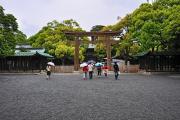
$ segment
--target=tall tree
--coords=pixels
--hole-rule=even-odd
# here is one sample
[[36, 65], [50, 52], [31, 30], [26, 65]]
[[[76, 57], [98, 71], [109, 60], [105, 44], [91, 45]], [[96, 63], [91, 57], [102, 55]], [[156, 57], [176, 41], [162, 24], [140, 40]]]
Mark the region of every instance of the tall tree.
[[[44, 47], [47, 51], [48, 53], [57, 57], [58, 58], [62, 58], [63, 61], [66, 57], [73, 57], [74, 53], [74, 45], [72, 44], [75, 39], [75, 37], [70, 36], [66, 36], [64, 33], [64, 31], [82, 31], [82, 30], [77, 22], [71, 19], [69, 20], [64, 20], [63, 22], [59, 23], [59, 22], [55, 20], [53, 21], [48, 23], [46, 27], [45, 25], [38, 33], [33, 36], [32, 36], [28, 39], [32, 45], [32, 46], [37, 47]], [[81, 61], [85, 58], [83, 56], [84, 52], [81, 47], [80, 50], [80, 55], [79, 57]], [[83, 38], [83, 40], [88, 40], [85, 38]]]
[[[180, 11], [180, 1], [178, 0], [156, 0], [151, 4], [145, 3], [143, 4], [137, 9], [132, 13], [123, 18], [121, 21], [114, 25], [110, 27], [106, 27], [106, 29], [108, 28], [112, 30], [123, 30], [124, 37], [122, 37], [122, 41], [119, 46], [119, 50], [117, 49], [117, 53], [119, 54], [123, 52], [124, 51], [120, 49], [123, 49], [128, 48], [125, 50], [128, 51], [129, 49], [130, 54], [136, 53], [138, 51], [145, 51], [149, 50], [154, 51], [167, 51], [165, 50], [172, 51], [180, 51], [180, 43], [179, 39], [180, 29], [180, 15], [178, 11]], [[133, 48], [137, 48], [139, 49], [133, 52]], [[127, 43], [128, 43], [129, 46], [127, 47]], [[124, 40], [125, 42], [126, 44], [124, 44]], [[125, 45], [124, 47], [122, 46]]]
[[5, 56], [14, 54], [14, 50], [16, 42], [15, 36], [18, 31], [18, 25], [16, 21], [16, 18], [11, 14], [6, 14], [5, 15], [4, 10], [2, 6], [0, 6], [0, 56]]
[[17, 44], [28, 44], [27, 37], [24, 33], [18, 30], [15, 35], [15, 39]]

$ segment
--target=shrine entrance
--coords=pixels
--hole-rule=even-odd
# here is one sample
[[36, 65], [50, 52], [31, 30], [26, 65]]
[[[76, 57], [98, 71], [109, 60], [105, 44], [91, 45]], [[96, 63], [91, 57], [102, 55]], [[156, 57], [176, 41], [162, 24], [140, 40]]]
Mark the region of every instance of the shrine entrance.
[[117, 44], [115, 43], [120, 42], [116, 40], [116, 41], [112, 38], [120, 36], [121, 31], [111, 32], [113, 31], [110, 31], [106, 32], [65, 32], [66, 35], [71, 36], [75, 36], [75, 43], [74, 41], [75, 47], [74, 63], [74, 70], [77, 71], [78, 71], [80, 66], [79, 59], [79, 47], [81, 43], [81, 39], [79, 38], [83, 37], [87, 36], [85, 37], [97, 38], [95, 39], [90, 39], [92, 40], [87, 43], [90, 43], [94, 44], [98, 41], [99, 37], [103, 38], [103, 40], [102, 40], [106, 47], [107, 64], [109, 66], [111, 66], [111, 61], [112, 63], [111, 56], [111, 45], [113, 44]]

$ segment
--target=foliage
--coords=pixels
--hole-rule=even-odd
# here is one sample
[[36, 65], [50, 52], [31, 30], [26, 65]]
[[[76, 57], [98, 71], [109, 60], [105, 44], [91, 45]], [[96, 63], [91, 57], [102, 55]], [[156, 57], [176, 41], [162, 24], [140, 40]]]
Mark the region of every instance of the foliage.
[[98, 58], [101, 59], [102, 59], [106, 57], [106, 46], [101, 42], [100, 42], [96, 44], [95, 51], [96, 56], [100, 57]]
[[[95, 52], [95, 54], [98, 58], [99, 59], [101, 60], [106, 57], [106, 53], [105, 49], [106, 51], [105, 45], [101, 42], [103, 41], [99, 40], [96, 44], [96, 46], [94, 50]], [[98, 32], [102, 30], [104, 30], [102, 29], [106, 26], [100, 25], [96, 25], [91, 28], [91, 32]], [[97, 39], [98, 37], [94, 36], [94, 39]], [[102, 39], [100, 37], [99, 37], [99, 39]]]
[[105, 26], [101, 25], [96, 25], [92, 27], [91, 32], [97, 32], [102, 30]]
[[122, 54], [127, 56], [136, 54], [137, 52], [150, 51], [180, 51], [180, 13], [179, 15], [180, 7], [180, 1], [178, 0], [157, 0], [152, 4], [144, 3], [137, 9], [132, 13], [127, 15], [120, 21], [114, 25], [103, 28], [104, 31], [113, 30], [113, 31], [117, 31], [122, 30], [123, 35], [120, 39], [121, 41], [119, 45], [120, 46], [115, 49], [117, 50], [116, 55], [122, 55]]
[[11, 14], [6, 14], [5, 15], [4, 10], [2, 6], [0, 6], [0, 56], [6, 56], [14, 54], [15, 45], [16, 41], [15, 36], [17, 33], [18, 25], [16, 21], [16, 18]]
[[[46, 27], [45, 25], [38, 33], [33, 36], [30, 37], [29, 40], [33, 47], [43, 47], [47, 50], [46, 52], [59, 58], [65, 59], [67, 57], [73, 57], [74, 55], [74, 46], [73, 42], [75, 39], [75, 37], [71, 36], [67, 36], [63, 33], [66, 31], [82, 31], [82, 30], [77, 22], [71, 19], [69, 20], [64, 20], [63, 22], [59, 23], [59, 22], [55, 20], [51, 22], [48, 23]], [[84, 50], [80, 51], [80, 56], [79, 56], [82, 61], [84, 58], [83, 53], [84, 55]], [[83, 38], [82, 41], [87, 41], [87, 38]]]
[[17, 44], [27, 44], [28, 43], [27, 38], [27, 36], [22, 32], [18, 30], [15, 35], [15, 39]]

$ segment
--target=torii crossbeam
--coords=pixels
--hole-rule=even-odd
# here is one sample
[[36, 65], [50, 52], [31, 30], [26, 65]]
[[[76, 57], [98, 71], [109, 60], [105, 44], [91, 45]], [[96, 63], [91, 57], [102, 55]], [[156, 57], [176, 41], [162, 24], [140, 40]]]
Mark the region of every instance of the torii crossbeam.
[[74, 63], [74, 70], [77, 71], [79, 70], [79, 51], [80, 41], [79, 37], [87, 36], [94, 37], [92, 36], [97, 37], [104, 37], [105, 39], [104, 38], [106, 46], [107, 61], [107, 65], [110, 66], [111, 66], [111, 45], [113, 42], [114, 41], [110, 40], [110, 36], [111, 37], [121, 36], [119, 35], [123, 32], [121, 31], [109, 31], [107, 32], [64, 32], [65, 34], [70, 36], [74, 36], [76, 37], [75, 44], [75, 48]]

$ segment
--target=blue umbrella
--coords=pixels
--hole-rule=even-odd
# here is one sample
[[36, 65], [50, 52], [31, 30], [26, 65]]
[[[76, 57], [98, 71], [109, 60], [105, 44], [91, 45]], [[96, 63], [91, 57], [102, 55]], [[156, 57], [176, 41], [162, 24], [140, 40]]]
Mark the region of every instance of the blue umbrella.
[[103, 64], [99, 62], [98, 62], [94, 65], [97, 66], [103, 66]]

